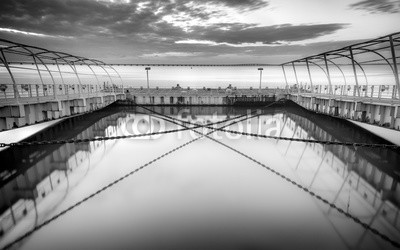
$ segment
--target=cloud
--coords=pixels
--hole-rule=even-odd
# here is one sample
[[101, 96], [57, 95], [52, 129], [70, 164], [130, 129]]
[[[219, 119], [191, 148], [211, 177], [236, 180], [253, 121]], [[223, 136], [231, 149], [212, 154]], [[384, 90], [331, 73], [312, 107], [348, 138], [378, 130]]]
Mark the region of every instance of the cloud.
[[187, 22], [195, 19], [199, 23], [209, 19], [226, 15], [223, 9], [216, 6], [236, 9], [242, 11], [248, 11], [267, 6], [268, 2], [261, 0], [205, 0], [201, 1], [179, 0], [147, 1], [111, 1], [102, 0], [98, 1], [92, 0], [31, 0], [27, 1], [23, 0], [2, 0], [0, 4], [0, 24], [1, 28], [5, 28], [19, 30], [26, 30], [34, 33], [52, 35], [75, 36], [98, 35], [104, 36], [111, 35], [119, 35], [126, 34], [126, 36], [135, 35], [139, 33], [152, 33], [154, 25], [164, 21], [165, 17], [174, 17], [169, 24], [173, 27], [173, 22]]
[[144, 54], [139, 57], [182, 57], [197, 56], [201, 54], [198, 52], [192, 53], [194, 52], [165, 52], [161, 53], [158, 53]]
[[47, 48], [99, 59], [109, 61], [107, 58], [135, 58], [139, 60], [156, 58], [160, 60], [171, 58], [212, 58], [221, 55], [239, 55], [266, 56], [273, 51], [280, 51], [284, 53], [291, 45], [330, 34], [347, 27], [347, 24], [336, 23], [316, 24], [287, 24], [264, 26], [254, 23], [242, 23], [227, 14], [236, 12], [251, 11], [269, 6], [268, 1], [256, 0], [204, 0], [200, 1], [182, 0], [138, 1], [130, 0], [28, 0], [0, 0], [0, 33], [3, 38]]
[[400, 11], [400, 1], [398, 0], [365, 0], [350, 5], [351, 8], [363, 10], [367, 11], [370, 13], [399, 13]]
[[[29, 36], [46, 37], [54, 37], [56, 36], [52, 36], [38, 33], [24, 31], [12, 29], [6, 28], [0, 28], [0, 32], [6, 32], [10, 33], [21, 34]], [[64, 36], [63, 38], [65, 38]]]
[[263, 8], [269, 5], [268, 1], [260, 0], [205, 0], [205, 2], [211, 2], [211, 3], [224, 5], [228, 7], [234, 8], [239, 10], [246, 11], [254, 10], [258, 9]]
[[334, 33], [338, 30], [345, 28], [347, 24], [336, 23], [326, 24], [313, 24], [293, 25], [289, 24], [266, 26], [257, 26], [250, 24], [232, 23], [234, 24], [217, 24], [207, 27], [199, 27], [195, 28], [191, 35], [193, 39], [211, 41], [217, 43], [237, 44], [250, 43], [260, 43], [274, 45], [284, 42], [291, 42], [307, 40]]
[[0, 23], [3, 28], [7, 28], [19, 30], [26, 30], [37, 33], [51, 35], [76, 36], [98, 35], [103, 36], [110, 35], [114, 32], [131, 34], [148, 30], [149, 25], [160, 20], [151, 9], [147, 9], [140, 11], [137, 4], [132, 2], [128, 3], [109, 3], [101, 1], [87, 0], [54, 0], [50, 1], [44, 0], [33, 0], [29, 1], [19, 0], [15, 0], [11, 1], [3, 0], [0, 7]]
[[257, 24], [249, 24], [234, 22], [226, 23], [206, 23], [211, 18], [225, 15], [224, 11], [207, 5], [223, 6], [243, 10], [249, 10], [267, 6], [268, 2], [260, 0], [204, 0], [198, 3], [189, 0], [141, 1], [128, 1], [58, 0], [49, 1], [45, 0], [2, 0], [0, 11], [0, 28], [17, 30], [52, 36], [77, 37], [93, 37], [101, 39], [105, 37], [139, 42], [172, 44], [176, 41], [189, 40], [205, 40], [217, 43], [239, 44], [244, 43], [250, 43], [279, 44], [279, 41], [297, 41], [315, 38], [323, 35], [330, 34], [344, 27], [344, 24], [320, 24], [292, 25], [288, 24], [269, 26], [257, 26]]

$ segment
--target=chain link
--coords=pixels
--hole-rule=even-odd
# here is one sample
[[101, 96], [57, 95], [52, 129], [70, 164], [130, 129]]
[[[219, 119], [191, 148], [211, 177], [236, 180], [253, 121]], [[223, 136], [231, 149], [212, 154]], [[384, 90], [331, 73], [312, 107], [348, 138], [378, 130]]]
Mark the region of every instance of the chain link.
[[[100, 141], [111, 140], [120, 139], [133, 138], [140, 137], [157, 135], [164, 134], [173, 133], [181, 131], [189, 130], [191, 128], [183, 128], [179, 129], [176, 129], [158, 132], [130, 135], [123, 136], [101, 137], [96, 138], [76, 139], [59, 140], [39, 141], [34, 141], [28, 142], [30, 141], [23, 142], [25, 141], [13, 143], [0, 143], [0, 148], [3, 147], [29, 146], [43, 145], [56, 144], [75, 143], [79, 143], [95, 141]], [[203, 126], [201, 125], [197, 125], [195, 126], [199, 128]]]
[[[209, 128], [213, 130], [206, 135], [202, 135], [216, 142], [221, 145], [226, 147], [237, 153], [254, 162], [264, 168], [293, 185], [320, 201], [326, 204], [337, 211], [361, 226], [367, 230], [378, 236], [382, 239], [388, 242], [394, 246], [400, 249], [400, 243], [392, 239], [375, 228], [372, 227], [355, 216], [345, 211], [341, 208], [337, 206], [321, 196], [317, 194], [308, 188], [300, 184], [281, 173], [262, 163], [258, 161], [252, 157], [224, 143], [220, 141], [208, 136], [208, 134], [212, 133], [218, 130], [224, 131], [224, 127], [230, 126], [228, 125], [218, 128]], [[165, 115], [161, 114], [161, 116], [187, 123], [178, 119]], [[146, 109], [152, 112], [158, 114], [160, 114], [156, 112], [148, 109]], [[202, 134], [196, 130], [192, 130], [199, 134]], [[180, 125], [186, 128], [189, 128], [184, 125]]]
[[[206, 128], [217, 130], [230, 133], [262, 138], [281, 140], [294, 141], [300, 142], [315, 143], [326, 145], [340, 145], [345, 146], [362, 147], [377, 148], [381, 148], [400, 149], [400, 145], [390, 144], [373, 144], [369, 143], [347, 142], [331, 141], [315, 140], [296, 138], [273, 136], [264, 135], [252, 133], [242, 132], [221, 128], [211, 127], [215, 124], [208, 124], [203, 126]], [[181, 123], [191, 125], [196, 126], [199, 125], [188, 121], [181, 120], [173, 117], [163, 115], [163, 114], [154, 111], [145, 107], [141, 106], [141, 107], [158, 115], [167, 117]], [[251, 116], [247, 119], [250, 119], [260, 115], [261, 114], [256, 114], [258, 115]], [[183, 125], [179, 124], [177, 125]]]
[[[45, 221], [41, 224], [36, 226], [27, 232], [11, 242], [1, 249], [8, 249], [17, 243], [23, 240], [50, 223], [65, 214], [92, 198], [115, 185], [130, 176], [134, 174], [155, 162], [180, 149], [214, 132], [215, 131], [210, 131], [210, 132], [197, 138], [191, 140], [165, 153], [150, 161], [136, 169], [117, 179], [93, 193], [81, 200], [72, 205], [66, 209], [60, 212], [51, 218]], [[183, 129], [177, 129], [177, 131], [193, 129], [200, 128], [204, 126], [202, 125], [189, 128], [187, 127]], [[230, 120], [237, 119], [237, 117], [219, 121], [218, 123], [226, 122]], [[233, 124], [241, 121], [236, 121], [231, 124]], [[223, 128], [229, 125], [227, 125], [222, 127]]]
[[388, 144], [373, 144], [365, 143], [349, 142], [329, 141], [315, 140], [296, 138], [285, 137], [271, 136], [256, 134], [252, 133], [242, 132], [220, 128], [213, 128], [215, 129], [224, 132], [229, 132], [229, 133], [245, 135], [254, 137], [263, 138], [282, 140], [292, 141], [303, 142], [312, 143], [316, 143], [326, 145], [340, 145], [347, 146], [362, 147], [379, 148], [383, 148], [400, 149], [400, 145]]
[[215, 140], [215, 141], [241, 155], [245, 157], [271, 172], [284, 180], [289, 183], [295, 186], [301, 190], [307, 193], [315, 198], [320, 201], [334, 209], [348, 218], [352, 220], [356, 223], [360, 225], [367, 230], [378, 236], [382, 239], [390, 243], [395, 247], [400, 248], [400, 243], [392, 239], [375, 228], [372, 227], [368, 224], [360, 220], [360, 219], [332, 203], [326, 199], [310, 190], [310, 189], [300, 184], [281, 173], [264, 164], [249, 156], [239, 151], [232, 147]]
[[[108, 140], [123, 139], [140, 137], [157, 135], [164, 134], [172, 133], [189, 130], [195, 128], [180, 128], [182, 129], [177, 129], [158, 132], [149, 133], [143, 134], [139, 134], [122, 136], [102, 137], [93, 138], [79, 139], [56, 140], [36, 141], [26, 141], [10, 143], [0, 143], [0, 148], [7, 147], [30, 146], [45, 145], [56, 144], [75, 143], [79, 143], [95, 141], [103, 141]], [[220, 121], [210, 124], [205, 125], [193, 124], [196, 128], [200, 128], [208, 126], [213, 126], [230, 120], [239, 118], [240, 117], [247, 116], [247, 114], [236, 117]], [[137, 106], [144, 108], [143, 106]], [[146, 109], [150, 111], [152, 110]]]
[[[400, 244], [379, 231], [378, 230], [363, 222], [358, 218], [338, 207], [324, 198], [305, 187], [282, 174], [247, 155], [217, 140], [208, 136], [210, 134], [218, 130], [222, 131], [233, 132], [223, 128], [233, 124], [232, 123], [219, 128], [209, 128], [213, 130], [204, 135], [197, 131], [196, 132], [201, 134], [202, 136], [185, 143], [152, 160], [107, 185], [71, 206], [29, 231], [4, 247], [4, 249], [8, 249], [16, 243], [24, 239], [36, 231], [85, 202], [113, 186], [119, 182], [134, 174], [153, 163], [178, 150], [188, 145], [205, 136], [222, 145], [245, 157], [266, 169], [284, 180], [309, 194], [352, 220], [373, 233], [380, 237], [384, 240], [391, 243], [393, 246], [400, 247]], [[205, 126], [196, 126], [192, 127], [186, 127], [183, 129], [170, 130], [161, 133], [170, 133], [184, 130], [200, 128]], [[175, 118], [163, 115], [163, 116], [180, 122], [189, 123]], [[151, 135], [157, 133], [152, 133], [150, 134], [128, 136], [130, 137]], [[117, 136], [112, 139], [128, 138], [124, 136]], [[73, 143], [77, 140], [63, 140], [69, 143]], [[236, 123], [246, 119], [250, 119], [252, 117], [247, 117], [235, 122]], [[90, 141], [94, 139], [82, 139], [79, 141]], [[106, 138], [94, 138], [102, 140]], [[218, 123], [228, 121], [225, 120]], [[237, 117], [233, 119], [239, 118]]]

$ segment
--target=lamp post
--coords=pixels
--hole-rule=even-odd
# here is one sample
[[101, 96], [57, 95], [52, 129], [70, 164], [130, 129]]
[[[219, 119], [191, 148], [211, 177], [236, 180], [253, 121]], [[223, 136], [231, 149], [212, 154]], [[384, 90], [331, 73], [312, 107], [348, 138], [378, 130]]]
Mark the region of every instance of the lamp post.
[[259, 88], [259, 92], [261, 92], [261, 86], [262, 78], [262, 74], [263, 68], [258, 68], [258, 69], [260, 72], [260, 81]]
[[146, 67], [145, 70], [146, 70], [147, 78], [147, 87], [149, 90], [149, 78], [148, 71], [151, 70], [151, 67]]

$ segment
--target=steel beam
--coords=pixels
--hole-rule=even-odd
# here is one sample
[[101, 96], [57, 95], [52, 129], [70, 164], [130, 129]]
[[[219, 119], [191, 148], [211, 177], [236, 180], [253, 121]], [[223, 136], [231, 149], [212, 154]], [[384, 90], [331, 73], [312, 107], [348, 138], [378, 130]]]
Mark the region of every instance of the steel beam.
[[286, 89], [288, 92], [288, 83], [286, 74], [285, 69], [283, 64], [281, 65], [282, 67], [283, 72], [286, 85]]
[[313, 84], [310, 70], [309, 66], [309, 62], [307, 57], [306, 60], [306, 64], [309, 77], [311, 88], [311, 92], [313, 92]]
[[326, 54], [322, 55], [324, 56], [324, 60], [327, 74], [328, 78], [329, 88], [329, 94], [333, 95], [332, 94], [332, 87], [330, 74], [328, 65], [327, 60]]
[[394, 47], [393, 38], [392, 36], [389, 36], [390, 45], [391, 49], [391, 54], [393, 63], [393, 67], [395, 79], [397, 89], [398, 93], [398, 97], [400, 100], [400, 88], [399, 73], [398, 71], [396, 58], [395, 51]]
[[355, 65], [353, 53], [352, 48], [353, 47], [349, 46], [349, 50], [352, 64], [353, 73], [355, 78], [355, 82], [358, 96], [360, 97], [359, 83], [358, 82], [357, 71]]
[[16, 81], [8, 64], [7, 60], [3, 51], [4, 50], [0, 50], [3, 59], [2, 60], [0, 56], [0, 60], [2, 61], [6, 68], [10, 76], [13, 83], [13, 88], [14, 96], [16, 99], [18, 105], [19, 103], [19, 94], [17, 85]]

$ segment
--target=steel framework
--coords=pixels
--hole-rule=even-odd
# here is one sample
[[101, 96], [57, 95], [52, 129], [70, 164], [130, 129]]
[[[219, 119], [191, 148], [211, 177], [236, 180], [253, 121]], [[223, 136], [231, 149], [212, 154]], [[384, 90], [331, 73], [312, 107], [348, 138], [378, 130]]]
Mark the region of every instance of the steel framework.
[[299, 86], [296, 70], [296, 66], [305, 66], [307, 69], [308, 78], [311, 86], [311, 91], [313, 91], [313, 82], [310, 67], [310, 63], [323, 71], [327, 79], [329, 88], [329, 94], [332, 94], [332, 79], [331, 79], [329, 63], [335, 66], [340, 72], [344, 79], [344, 84], [347, 85], [346, 76], [342, 67], [347, 66], [351, 66], [352, 75], [354, 79], [357, 91], [357, 95], [360, 96], [359, 76], [356, 69], [360, 69], [365, 79], [365, 83], [368, 87], [368, 81], [367, 70], [363, 69], [367, 66], [386, 66], [390, 68], [390, 71], [393, 76], [398, 96], [400, 96], [400, 86], [398, 65], [398, 61], [400, 57], [399, 49], [400, 43], [400, 32], [396, 32], [391, 34], [374, 39], [350, 45], [345, 47], [298, 59], [281, 64], [287, 89], [288, 87], [287, 73], [285, 70], [285, 66], [292, 66], [297, 86]]
[[[9, 76], [13, 86], [14, 97], [17, 103], [20, 96], [17, 85], [18, 84], [13, 70], [26, 70], [35, 71], [39, 77], [42, 86], [45, 86], [43, 75], [44, 72], [49, 74], [53, 87], [53, 95], [56, 96], [56, 85], [55, 74], [59, 75], [62, 85], [65, 85], [65, 80], [63, 74], [74, 74], [80, 88], [84, 87], [81, 77], [84, 76], [93, 76], [100, 90], [101, 86], [99, 79], [100, 76], [104, 76], [108, 78], [113, 86], [117, 84], [113, 81], [113, 77], [117, 77], [119, 80], [123, 89], [123, 81], [119, 73], [110, 65], [98, 60], [72, 55], [64, 52], [52, 51], [47, 49], [29, 45], [14, 42], [0, 38], [0, 67], [5, 68]], [[78, 72], [77, 65], [86, 66], [91, 73], [90, 74]], [[61, 70], [60, 65], [65, 65], [73, 71], [71, 72]], [[103, 71], [106, 75], [101, 75], [93, 69], [96, 67]], [[56, 66], [57, 70], [51, 70], [48, 65], [52, 65]], [[34, 68], [27, 67], [28, 64], [34, 65]], [[114, 71], [113, 75], [108, 71]], [[41, 68], [42, 65], [45, 69]]]

